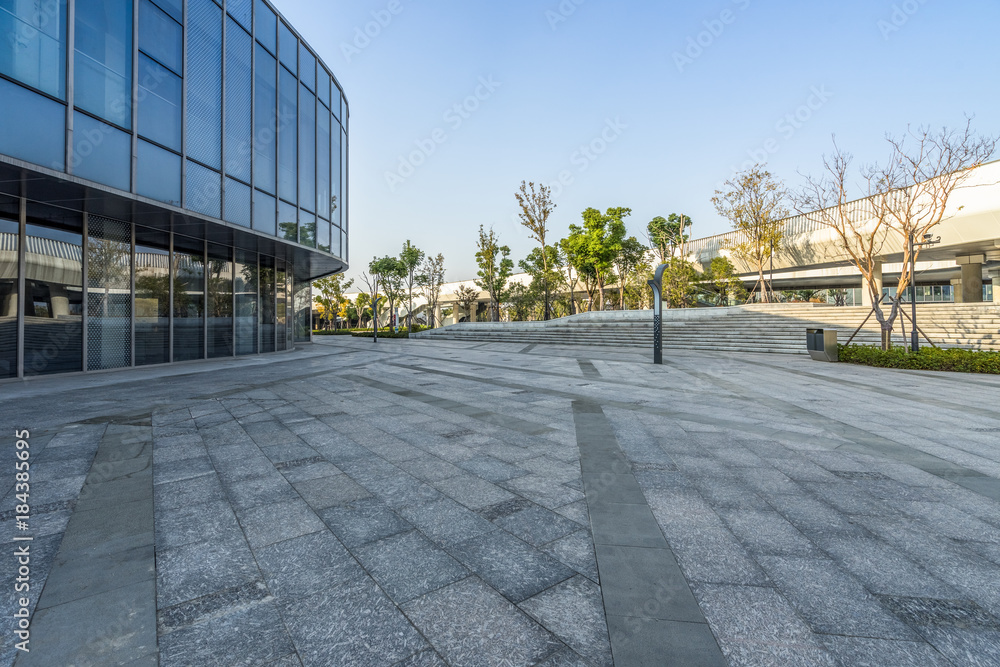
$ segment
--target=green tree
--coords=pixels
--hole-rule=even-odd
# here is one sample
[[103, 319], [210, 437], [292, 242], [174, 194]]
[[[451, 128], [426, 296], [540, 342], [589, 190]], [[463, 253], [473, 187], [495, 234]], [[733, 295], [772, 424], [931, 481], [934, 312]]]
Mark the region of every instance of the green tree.
[[661, 263], [665, 263], [688, 240], [689, 236], [686, 232], [692, 225], [692, 221], [687, 215], [672, 213], [666, 219], [661, 216], [654, 217], [647, 225], [647, 234], [652, 248], [657, 251]]
[[733, 265], [726, 256], [717, 256], [712, 259], [709, 267], [704, 276], [719, 299], [719, 305], [725, 306], [741, 303], [746, 301], [748, 294]]
[[412, 316], [413, 306], [413, 288], [419, 285], [419, 279], [418, 271], [425, 258], [425, 253], [417, 247], [413, 246], [408, 239], [405, 243], [399, 256], [400, 269], [403, 271], [403, 280], [409, 296], [407, 319], [407, 329], [412, 331], [413, 320]]
[[460, 286], [456, 292], [456, 300], [463, 310], [465, 310], [468, 321], [474, 321], [474, 316], [473, 307], [478, 304], [480, 291], [467, 286]]
[[773, 289], [769, 281], [764, 280], [764, 268], [782, 248], [784, 237], [784, 219], [790, 215], [784, 201], [789, 197], [785, 186], [768, 171], [765, 166], [757, 164], [726, 181], [724, 190], [717, 190], [712, 200], [719, 214], [730, 220], [737, 234], [735, 239], [726, 244], [726, 248], [758, 273], [758, 281], [753, 290], [761, 289], [764, 302], [773, 301]]
[[519, 215], [522, 226], [528, 229], [531, 237], [540, 243], [542, 268], [540, 275], [540, 287], [542, 291], [544, 303], [544, 320], [550, 319], [551, 311], [551, 289], [550, 280], [552, 267], [549, 260], [552, 256], [546, 241], [548, 231], [547, 222], [556, 205], [552, 201], [550, 188], [540, 184], [537, 190], [535, 184], [522, 181], [519, 192], [514, 193], [520, 209]]
[[505, 295], [508, 280], [512, 274], [514, 266], [513, 262], [509, 257], [511, 248], [499, 245], [499, 237], [491, 227], [488, 234], [480, 224], [479, 237], [477, 245], [476, 261], [479, 267], [477, 274], [479, 278], [474, 283], [489, 294], [491, 301], [491, 319], [495, 322], [500, 322], [500, 307]]
[[335, 315], [339, 313], [345, 298], [343, 293], [353, 285], [354, 279], [345, 282], [345, 275], [340, 273], [313, 281], [312, 285], [315, 290], [314, 301], [323, 307], [326, 328], [329, 329], [334, 320]]
[[370, 307], [372, 302], [370, 295], [364, 292], [359, 292], [355, 301], [355, 308], [358, 319], [358, 327], [363, 329], [363, 318], [367, 312], [372, 312]]
[[643, 263], [648, 248], [633, 236], [621, 241], [614, 259], [614, 265], [619, 277], [620, 293], [620, 307], [623, 311], [626, 307], [626, 288], [638, 266]]
[[368, 268], [372, 273], [378, 275], [382, 291], [387, 301], [390, 320], [389, 324], [394, 330], [397, 323], [393, 320], [396, 312], [396, 304], [400, 303], [405, 294], [404, 283], [405, 269], [399, 259], [388, 256], [378, 259], [374, 259]]
[[693, 305], [699, 275], [690, 262], [684, 258], [672, 257], [667, 260], [666, 264], [668, 265], [663, 274], [663, 282], [662, 289], [664, 301], [668, 303], [668, 308], [685, 308]]
[[428, 314], [427, 321], [432, 328], [437, 326], [436, 313], [440, 299], [441, 289], [445, 279], [444, 257], [440, 253], [435, 257], [428, 257], [421, 268], [421, 272], [418, 278], [418, 283], [426, 297]]
[[526, 258], [518, 263], [520, 269], [531, 276], [531, 282], [529, 286], [531, 293], [537, 296], [542, 308], [542, 319], [551, 319], [553, 308], [553, 292], [558, 291], [562, 278], [561, 274], [557, 269], [560, 265], [558, 246], [553, 245], [544, 247], [537, 247], [531, 250]]
[[508, 291], [507, 300], [509, 307], [509, 317], [511, 321], [526, 321], [530, 319], [532, 314], [540, 300], [541, 295], [536, 285], [525, 285], [521, 283], [514, 283]]
[[631, 214], [631, 209], [622, 207], [608, 209], [603, 215], [598, 209], [590, 208], [583, 212], [583, 227], [571, 225], [569, 239], [572, 250], [579, 263], [578, 270], [583, 277], [587, 272], [594, 277], [600, 297], [600, 311], [605, 309], [605, 289], [614, 279], [613, 266], [626, 233], [624, 219]]

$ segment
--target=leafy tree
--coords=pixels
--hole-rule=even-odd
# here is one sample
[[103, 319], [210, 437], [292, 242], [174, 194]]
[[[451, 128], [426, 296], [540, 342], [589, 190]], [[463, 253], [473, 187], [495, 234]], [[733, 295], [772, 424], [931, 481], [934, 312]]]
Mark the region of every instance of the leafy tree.
[[661, 215], [654, 218], [647, 224], [647, 233], [651, 245], [658, 253], [661, 263], [665, 263], [669, 257], [673, 257], [677, 249], [682, 247], [689, 237], [686, 232], [692, 225], [692, 221], [687, 215], [673, 213], [665, 220]]
[[425, 258], [425, 253], [417, 247], [413, 246], [408, 239], [405, 243], [399, 256], [400, 269], [403, 275], [403, 280], [409, 296], [407, 319], [407, 329], [412, 331], [413, 292], [413, 288], [420, 285], [418, 271]]
[[[897, 285], [897, 294], [904, 294], [911, 283], [909, 237], [921, 240], [946, 218], [951, 195], [957, 190], [970, 186], [968, 180], [977, 168], [993, 158], [998, 138], [974, 135], [970, 118], [962, 130], [920, 128], [901, 138], [888, 137], [889, 157], [885, 164], [863, 167], [860, 176], [865, 197], [860, 203], [853, 201], [848, 193], [853, 179], [851, 166], [854, 158], [834, 144], [834, 156], [824, 159], [825, 175], [819, 178], [808, 177], [806, 188], [796, 199], [797, 209], [833, 232], [842, 250], [862, 274], [872, 300], [875, 314], [881, 326], [883, 349], [890, 349], [892, 329], [899, 313], [900, 299], [893, 300], [889, 313], [884, 313], [881, 304], [881, 257], [884, 245], [891, 240], [903, 248], [902, 270]], [[912, 261], [917, 261], [922, 246], [915, 245]]]
[[537, 289], [533, 286], [525, 285], [521, 283], [516, 283], [510, 286], [507, 297], [509, 318], [512, 321], [525, 321], [530, 319], [531, 315], [539, 301], [541, 296]]
[[540, 243], [541, 249], [542, 270], [540, 274], [542, 291], [544, 300], [544, 320], [550, 319], [551, 289], [550, 281], [552, 268], [549, 261], [552, 256], [546, 241], [548, 231], [547, 222], [556, 205], [552, 201], [550, 188], [544, 185], [539, 185], [537, 191], [534, 183], [528, 183], [522, 181], [519, 192], [514, 193], [521, 210], [518, 215], [522, 225], [529, 230], [531, 237]]
[[492, 228], [487, 233], [480, 224], [479, 237], [477, 245], [476, 261], [479, 266], [478, 280], [472, 281], [478, 286], [489, 294], [491, 301], [491, 320], [497, 323], [500, 319], [500, 307], [505, 295], [508, 280], [512, 274], [514, 266], [513, 261], [509, 259], [510, 247], [499, 245], [499, 238]]
[[428, 316], [427, 321], [430, 327], [437, 327], [436, 316], [437, 309], [440, 299], [441, 289], [444, 282], [445, 272], [443, 255], [439, 253], [436, 257], [428, 257], [421, 267], [421, 272], [418, 278], [418, 284], [422, 289], [427, 302]]
[[605, 287], [614, 280], [613, 265], [626, 233], [624, 218], [631, 214], [631, 208], [608, 208], [604, 214], [593, 208], [588, 208], [582, 215], [584, 223], [583, 227], [570, 225], [569, 243], [575, 256], [580, 264], [577, 268], [582, 276], [587, 272], [594, 277], [600, 297], [600, 309], [605, 310]]
[[748, 295], [742, 281], [738, 276], [735, 268], [726, 256], [717, 256], [712, 259], [709, 267], [704, 276], [718, 297], [720, 305], [729, 305], [746, 301]]
[[371, 312], [371, 307], [372, 300], [370, 295], [361, 291], [356, 298], [355, 303], [355, 308], [358, 318], [358, 327], [363, 328], [363, 318], [366, 312]]
[[456, 293], [456, 299], [458, 303], [466, 313], [468, 321], [473, 321], [474, 317], [473, 308], [478, 303], [480, 291], [463, 285], [459, 287]]
[[387, 301], [390, 320], [389, 324], [394, 330], [397, 324], [394, 320], [397, 304], [401, 303], [405, 293], [404, 284], [405, 268], [397, 258], [386, 256], [380, 259], [375, 260], [370, 270], [379, 274], [383, 293]]
[[562, 278], [561, 274], [557, 269], [560, 265], [559, 250], [557, 245], [533, 248], [526, 258], [518, 263], [520, 269], [531, 276], [530, 291], [537, 296], [542, 307], [542, 318], [546, 319], [546, 304], [548, 304], [548, 318], [551, 319], [553, 307], [553, 293], [559, 289]]
[[769, 280], [765, 281], [764, 268], [775, 253], [781, 250], [784, 238], [784, 220], [789, 214], [785, 204], [788, 194], [784, 185], [766, 170], [765, 166], [758, 164], [736, 175], [725, 183], [726, 191], [717, 191], [712, 201], [720, 215], [730, 220], [737, 235], [726, 247], [740, 259], [757, 271], [759, 279], [753, 290], [760, 289], [765, 302], [773, 301], [773, 290]]
[[314, 296], [314, 301], [323, 307], [323, 314], [326, 321], [326, 328], [329, 329], [335, 314], [339, 314], [342, 309], [342, 304], [345, 300], [344, 292], [353, 285], [354, 279], [345, 282], [345, 274], [337, 274], [313, 281], [313, 287], [317, 292]]
[[614, 258], [614, 264], [619, 277], [620, 291], [620, 308], [624, 310], [626, 306], [626, 287], [637, 267], [644, 261], [647, 250], [646, 246], [633, 236], [622, 241]]
[[662, 288], [663, 300], [667, 302], [669, 308], [685, 308], [693, 305], [699, 275], [690, 262], [684, 258], [672, 257], [667, 260], [667, 267], [664, 271]]

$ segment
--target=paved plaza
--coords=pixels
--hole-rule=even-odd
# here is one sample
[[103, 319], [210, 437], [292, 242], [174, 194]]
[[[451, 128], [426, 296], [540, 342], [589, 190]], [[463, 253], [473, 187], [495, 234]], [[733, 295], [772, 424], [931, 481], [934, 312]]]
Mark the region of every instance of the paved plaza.
[[[751, 665], [937, 666], [1000, 665], [1000, 378], [885, 370], [811, 362], [807, 357], [666, 351], [663, 367], [632, 349], [328, 338], [288, 354], [1, 385], [2, 483], [0, 581], [4, 611], [0, 663], [22, 665], [522, 666]], [[16, 525], [15, 430], [30, 430], [30, 518], [27, 532]], [[17, 651], [14, 614], [20, 607], [15, 549], [30, 545], [30, 652]]]

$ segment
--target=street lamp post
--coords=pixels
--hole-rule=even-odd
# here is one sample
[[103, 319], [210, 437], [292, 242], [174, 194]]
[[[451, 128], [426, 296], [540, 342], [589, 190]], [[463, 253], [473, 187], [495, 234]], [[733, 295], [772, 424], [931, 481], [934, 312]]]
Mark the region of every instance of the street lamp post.
[[376, 296], [376, 297], [373, 301], [372, 307], [373, 315], [373, 342], [377, 344], [378, 338], [378, 308], [379, 302], [383, 301], [385, 298]]
[[651, 288], [653, 292], [654, 329], [653, 333], [654, 337], [654, 355], [653, 364], [662, 365], [662, 282], [663, 274], [668, 265], [665, 263], [658, 266], [655, 272], [653, 280], [649, 280], [648, 284]]
[[940, 237], [934, 237], [930, 234], [924, 234], [922, 242], [917, 243], [913, 232], [911, 231], [908, 238], [909, 244], [910, 266], [910, 287], [911, 309], [912, 316], [911, 325], [911, 350], [914, 354], [919, 351], [919, 334], [917, 326], [916, 292], [915, 275], [915, 248], [930, 245], [934, 245], [940, 242]]

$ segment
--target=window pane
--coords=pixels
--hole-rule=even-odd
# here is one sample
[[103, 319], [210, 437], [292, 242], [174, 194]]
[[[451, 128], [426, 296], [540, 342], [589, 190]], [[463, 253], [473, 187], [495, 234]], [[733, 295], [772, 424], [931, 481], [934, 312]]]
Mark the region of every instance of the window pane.
[[254, 117], [253, 144], [255, 157], [254, 164], [254, 185], [270, 193], [275, 194], [276, 172], [276, 148], [277, 144], [276, 123], [277, 96], [276, 85], [276, 61], [258, 44], [256, 48]]
[[135, 362], [137, 366], [169, 362], [169, 289], [170, 285], [169, 234], [136, 226], [135, 272]]
[[77, 0], [75, 7], [75, 105], [122, 127], [131, 128], [132, 26], [132, 0]]
[[176, 151], [181, 151], [182, 125], [181, 111], [182, 89], [182, 79], [144, 55], [140, 54], [139, 61], [138, 130], [140, 135]]
[[228, 222], [250, 228], [251, 224], [251, 187], [227, 177], [226, 182], [224, 219]]
[[186, 208], [217, 218], [221, 218], [221, 178], [219, 174], [193, 162], [188, 161], [186, 179]]
[[272, 54], [276, 54], [276, 17], [273, 11], [261, 0], [256, 0], [255, 5], [255, 36]]
[[155, 3], [163, 10], [178, 22], [183, 22], [183, 0], [155, 0]]
[[326, 252], [330, 252], [330, 223], [321, 220], [317, 224], [317, 249]]
[[18, 281], [19, 224], [13, 220], [0, 218], [0, 379], [17, 377], [17, 335]]
[[285, 270], [279, 268], [276, 273], [276, 350], [282, 351], [287, 349], [288, 321], [287, 287], [286, 284], [287, 279]]
[[331, 167], [330, 142], [330, 115], [320, 107], [317, 119], [316, 146], [317, 167], [317, 176], [316, 180], [317, 186], [317, 212], [323, 219], [329, 219], [331, 203], [330, 199]]
[[297, 211], [295, 206], [279, 201], [278, 218], [278, 236], [283, 239], [297, 242], [298, 238]]
[[8, 81], [0, 79], [0, 97], [3, 107], [2, 119], [0, 123], [0, 152], [10, 156], [61, 171], [65, 170], [65, 127], [66, 111], [65, 106]]
[[233, 356], [233, 265], [231, 259], [231, 248], [219, 245], [209, 244], [208, 251], [209, 255], [207, 292], [208, 296], [208, 356], [211, 358]]
[[177, 155], [139, 139], [138, 145], [136, 187], [137, 194], [161, 201], [176, 206], [181, 206], [181, 158]]
[[316, 59], [309, 51], [303, 43], [299, 43], [299, 51], [300, 81], [312, 91], [316, 91]]
[[222, 38], [221, 9], [211, 0], [189, 0], [188, 43], [187, 148], [188, 156], [216, 169], [221, 169], [221, 158]]
[[260, 310], [261, 316], [260, 320], [261, 338], [260, 352], [266, 353], [275, 351], [275, 278], [274, 259], [261, 254], [259, 276]]
[[279, 23], [279, 56], [281, 63], [285, 65], [294, 75], [297, 71], [297, 64], [298, 42], [294, 34], [284, 23]]
[[182, 74], [182, 54], [183, 44], [182, 29], [180, 25], [148, 0], [141, 0], [139, 12], [139, 48], [148, 55], [177, 74]]
[[319, 66], [317, 72], [317, 92], [318, 98], [328, 109], [330, 105], [330, 89], [331, 85], [330, 76], [322, 66]]
[[[310, 342], [311, 337], [312, 301], [311, 283], [307, 281], [292, 280], [292, 300], [294, 307], [294, 341]], [[288, 275], [292, 277], [291, 270]]]
[[297, 200], [297, 111], [298, 85], [294, 77], [282, 68], [279, 68], [279, 136], [278, 159], [278, 196], [293, 202]]
[[313, 214], [305, 211], [300, 211], [299, 216], [299, 242], [303, 245], [314, 248], [316, 247], [316, 219]]
[[315, 167], [316, 153], [316, 122], [315, 111], [316, 107], [315, 96], [304, 87], [300, 85], [299, 90], [300, 95], [299, 104], [299, 169], [298, 173], [299, 183], [299, 205], [308, 210], [315, 210], [316, 202], [316, 171]]
[[226, 173], [246, 182], [251, 181], [251, 149], [252, 119], [251, 115], [252, 83], [251, 61], [252, 57], [252, 41], [249, 35], [236, 25], [232, 19], [227, 19], [228, 23], [226, 39], [226, 139]]
[[83, 371], [82, 348], [82, 326], [83, 304], [82, 277], [82, 234], [28, 224], [25, 253], [26, 265], [26, 290], [24, 308], [24, 375], [31, 376], [79, 371]]
[[88, 370], [101, 370], [127, 367], [131, 366], [131, 315], [132, 305], [131, 282], [131, 224], [92, 215], [88, 219], [87, 274], [87, 366]]
[[348, 163], [348, 142], [346, 132], [342, 132], [341, 137], [341, 147], [340, 156], [341, 160], [340, 181], [340, 196], [339, 201], [341, 202], [340, 209], [341, 213], [340, 226], [345, 233], [349, 230], [349, 193], [347, 185]]
[[201, 241], [174, 235], [174, 257], [171, 266], [171, 275], [174, 289], [173, 300], [174, 334], [173, 357], [174, 361], [184, 361], [204, 358], [204, 255]]
[[346, 259], [342, 253], [342, 239], [343, 237], [340, 229], [332, 225], [331, 234], [331, 244], [330, 253], [335, 256], [344, 259]]
[[257, 292], [258, 274], [257, 257], [256, 253], [236, 249], [235, 279], [236, 355], [248, 355], [257, 353], [258, 339], [258, 297]]
[[248, 31], [252, 30], [251, 20], [252, 6], [251, 0], [227, 0], [225, 4], [227, 12]]
[[341, 159], [342, 147], [342, 135], [338, 124], [333, 120], [332, 125], [331, 174], [331, 193], [330, 197], [331, 201], [331, 207], [330, 216], [332, 221], [339, 227], [341, 223], [341, 204], [342, 200], [341, 191], [341, 171], [342, 163]]
[[254, 190], [253, 229], [272, 235], [276, 235], [276, 199], [258, 190]]
[[65, 99], [66, 59], [66, 0], [50, 0], [41, 4], [26, 0], [3, 0], [0, 4], [0, 35], [5, 36], [0, 42], [0, 72], [37, 89], [61, 99]]
[[333, 83], [331, 93], [332, 97], [331, 104], [331, 110], [335, 118], [339, 121], [342, 119], [341, 92], [339, 88]]
[[73, 150], [73, 174], [126, 191], [130, 191], [131, 169], [131, 136], [119, 130], [79, 112], [74, 113]]

